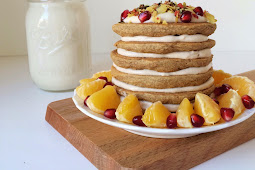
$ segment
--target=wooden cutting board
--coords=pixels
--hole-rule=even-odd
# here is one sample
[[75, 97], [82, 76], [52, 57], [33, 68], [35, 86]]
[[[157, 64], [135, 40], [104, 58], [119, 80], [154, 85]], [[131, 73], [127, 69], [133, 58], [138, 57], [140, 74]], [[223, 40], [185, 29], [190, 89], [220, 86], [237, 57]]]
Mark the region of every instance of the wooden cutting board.
[[[255, 138], [255, 116], [253, 116], [244, 122], [233, 127], [218, 131], [182, 139], [156, 139], [139, 136], [114, 127], [109, 126], [92, 119], [80, 112], [75, 106], [71, 98], [54, 102], [48, 105], [46, 116], [46, 120], [51, 125], [78, 150], [99, 169], [107, 169], [111, 170], [118, 169], [166, 169], [183, 170], [191, 168], [250, 140]], [[255, 70], [242, 74], [255, 81]]]

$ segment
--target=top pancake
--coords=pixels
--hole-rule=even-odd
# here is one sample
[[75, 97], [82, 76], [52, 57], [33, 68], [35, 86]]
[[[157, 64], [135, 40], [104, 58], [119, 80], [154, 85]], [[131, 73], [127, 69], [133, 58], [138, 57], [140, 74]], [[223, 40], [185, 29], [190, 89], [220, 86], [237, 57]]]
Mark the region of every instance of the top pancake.
[[200, 34], [208, 36], [214, 33], [216, 29], [216, 24], [206, 23], [207, 22], [203, 23], [169, 23], [166, 25], [162, 24], [150, 23], [143, 24], [125, 23], [120, 23], [113, 25], [112, 30], [116, 33], [123, 37], [143, 36], [156, 37], [160, 37], [170, 35], [181, 35], [185, 34], [190, 35]]

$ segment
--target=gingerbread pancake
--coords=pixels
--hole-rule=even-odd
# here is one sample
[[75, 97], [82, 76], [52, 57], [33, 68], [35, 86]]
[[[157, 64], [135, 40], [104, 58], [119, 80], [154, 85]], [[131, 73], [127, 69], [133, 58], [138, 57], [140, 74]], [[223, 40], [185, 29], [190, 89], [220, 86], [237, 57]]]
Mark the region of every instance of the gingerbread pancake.
[[193, 51], [196, 51], [211, 48], [215, 46], [215, 41], [210, 39], [208, 41], [202, 42], [157, 42], [129, 42], [119, 41], [114, 45], [118, 48], [121, 48], [126, 50], [129, 51], [143, 53], [150, 53], [161, 54], [165, 54], [173, 52]]
[[208, 81], [211, 78], [213, 71], [212, 67], [209, 71], [205, 72], [207, 73], [195, 74], [186, 75], [168, 76], [159, 76], [145, 75], [141, 75], [129, 74], [118, 71], [115, 67], [112, 67], [111, 70], [112, 76], [116, 79], [122, 82], [136, 86], [150, 88], [160, 89], [171, 88], [182, 87], [193, 86], [197, 86], [203, 84]]
[[162, 24], [150, 23], [145, 24], [125, 23], [120, 23], [113, 25], [112, 30], [116, 33], [123, 37], [126, 37], [131, 36], [129, 37], [137, 36], [141, 36], [158, 37], [170, 35], [181, 35], [185, 34], [189, 35], [202, 34], [208, 36], [214, 33], [216, 29], [216, 24], [213, 24], [205, 22], [206, 23], [169, 23], [166, 25]]
[[155, 102], [160, 101], [164, 104], [180, 104], [184, 98], [188, 98], [191, 101], [195, 99], [195, 95], [200, 92], [201, 93], [205, 93], [203, 94], [209, 95], [213, 92], [215, 88], [213, 84], [212, 86], [206, 89], [199, 91], [186, 92], [176, 93], [167, 93], [149, 92], [137, 92], [128, 90], [118, 87], [116, 87], [117, 91], [120, 95], [125, 96], [129, 94], [133, 94], [136, 95], [139, 100], [142, 100], [151, 102]]
[[190, 59], [182, 59], [162, 58], [148, 58], [128, 57], [118, 54], [116, 50], [115, 50], [111, 52], [111, 57], [114, 63], [118, 66], [124, 68], [129, 68], [137, 70], [143, 70], [145, 69], [152, 70], [160, 72], [173, 72], [181, 70], [192, 67], [204, 67], [208, 65], [212, 62], [212, 56], [204, 57], [206, 58]]

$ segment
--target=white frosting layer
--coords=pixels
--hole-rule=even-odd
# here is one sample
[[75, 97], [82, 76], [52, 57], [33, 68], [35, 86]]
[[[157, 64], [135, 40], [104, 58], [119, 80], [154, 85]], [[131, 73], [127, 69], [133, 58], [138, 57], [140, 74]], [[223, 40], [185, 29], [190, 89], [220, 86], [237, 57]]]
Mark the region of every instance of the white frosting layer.
[[124, 89], [130, 90], [131, 91], [148, 92], [153, 92], [170, 93], [188, 92], [191, 91], [197, 91], [206, 89], [212, 86], [214, 82], [214, 79], [212, 77], [205, 83], [201, 85], [197, 86], [182, 87], [176, 88], [160, 89], [148, 88], [140, 87], [132, 85], [122, 82], [118, 80], [113, 77], [112, 80], [113, 83], [118, 86]]
[[121, 40], [124, 41], [131, 41], [148, 42], [203, 42], [208, 40], [208, 37], [204, 35], [198, 34], [194, 35], [181, 35], [179, 36], [171, 35], [159, 37], [151, 37], [143, 36], [125, 37], [121, 37]]
[[212, 63], [204, 67], [192, 67], [185, 69], [174, 72], [156, 72], [158, 71], [143, 69], [145, 70], [137, 70], [124, 68], [117, 66], [114, 62], [113, 65], [118, 71], [129, 74], [142, 75], [147, 75], [164, 76], [170, 76], [185, 75], [198, 74], [205, 73], [211, 69], [212, 67]]
[[196, 51], [178, 52], [174, 52], [166, 54], [162, 54], [148, 53], [140, 53], [136, 52], [128, 51], [124, 49], [118, 48], [117, 50], [118, 54], [129, 57], [138, 57], [155, 58], [168, 58], [185, 59], [192, 59], [201, 58], [210, 57], [212, 56], [211, 49], [205, 49], [200, 51]]
[[[167, 13], [158, 14], [157, 16], [161, 18], [162, 21], [164, 21], [164, 20], [169, 23], [173, 23], [176, 22], [176, 18], [174, 14], [175, 13], [171, 13], [167, 12]], [[133, 17], [128, 17], [125, 19], [124, 20], [125, 23], [141, 23], [139, 19], [138, 20], [138, 16], [131, 16]], [[198, 18], [192, 17], [192, 18], [191, 22], [195, 23], [196, 22], [207, 22], [206, 18], [202, 16], [198, 16]], [[151, 16], [150, 20], [145, 21], [144, 23], [154, 23], [152, 19], [152, 18]], [[179, 22], [181, 22], [179, 18], [178, 21]]]
[[[171, 112], [176, 112], [179, 106], [179, 104], [162, 104]], [[145, 110], [150, 107], [153, 103], [152, 102], [144, 101], [139, 101], [142, 109]], [[121, 101], [123, 101], [125, 97], [121, 96]]]

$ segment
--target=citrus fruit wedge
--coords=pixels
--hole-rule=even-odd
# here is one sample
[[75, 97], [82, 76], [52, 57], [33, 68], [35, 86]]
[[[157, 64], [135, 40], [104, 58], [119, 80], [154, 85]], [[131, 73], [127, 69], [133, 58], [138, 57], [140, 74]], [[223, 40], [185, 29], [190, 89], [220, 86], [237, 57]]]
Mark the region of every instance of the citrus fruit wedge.
[[96, 80], [96, 78], [91, 78], [89, 79], [84, 79], [80, 80], [80, 84], [83, 85], [81, 84], [86, 84]]
[[177, 117], [177, 123], [178, 127], [185, 128], [192, 128], [193, 126], [191, 122], [191, 116], [194, 112], [193, 106], [187, 98], [185, 98], [181, 103], [176, 113]]
[[110, 82], [112, 79], [111, 71], [103, 71], [101, 72], [95, 73], [92, 78], [96, 78], [96, 79], [100, 77], [107, 77], [107, 80]]
[[[77, 87], [76, 90], [77, 95], [84, 100], [85, 100], [87, 96], [89, 96], [98, 91], [102, 89], [103, 89], [104, 85], [105, 85], [106, 81], [102, 80], [98, 80], [90, 81], [89, 79], [85, 80], [86, 79], [82, 80], [82, 83], [85, 83]], [[86, 84], [85, 82], [86, 80]]]
[[95, 112], [100, 114], [104, 114], [104, 112], [108, 109], [117, 109], [117, 108], [120, 103], [120, 98], [118, 94], [116, 92], [115, 88], [112, 86], [107, 86], [101, 90], [97, 92], [96, 92], [90, 96], [87, 100], [87, 104], [90, 109]]
[[166, 127], [166, 122], [169, 115], [171, 114], [165, 106], [160, 102], [157, 102], [153, 104], [148, 108], [147, 108], [142, 118], [143, 123], [147, 126], [149, 127], [162, 128]]
[[218, 104], [212, 99], [208, 96], [204, 94], [200, 93], [197, 93], [195, 99], [195, 106], [194, 104], [195, 113], [204, 118], [205, 122], [204, 125], [212, 125], [218, 122], [221, 118], [220, 109]]
[[143, 114], [142, 109], [138, 100], [137, 97], [132, 94], [131, 94], [126, 97], [125, 98], [120, 104], [117, 109], [116, 113], [116, 118], [120, 121], [128, 123], [132, 123], [134, 117], [138, 116], [142, 116]]
[[231, 89], [228, 93], [224, 94], [219, 97], [218, 98], [220, 108], [231, 108], [235, 111], [235, 115], [234, 118], [237, 118], [245, 109], [244, 104], [243, 106], [242, 100], [238, 93], [237, 92], [237, 91]]
[[254, 101], [255, 99], [255, 83], [251, 80], [246, 77], [238, 76], [234, 76], [223, 80], [219, 85], [226, 84], [230, 85], [234, 90], [236, 90], [241, 97], [245, 95], [249, 95]]
[[214, 70], [213, 75], [214, 80], [214, 84], [216, 85], [220, 84], [223, 80], [227, 78], [232, 77], [232, 75], [228, 73], [226, 73], [222, 70]]

